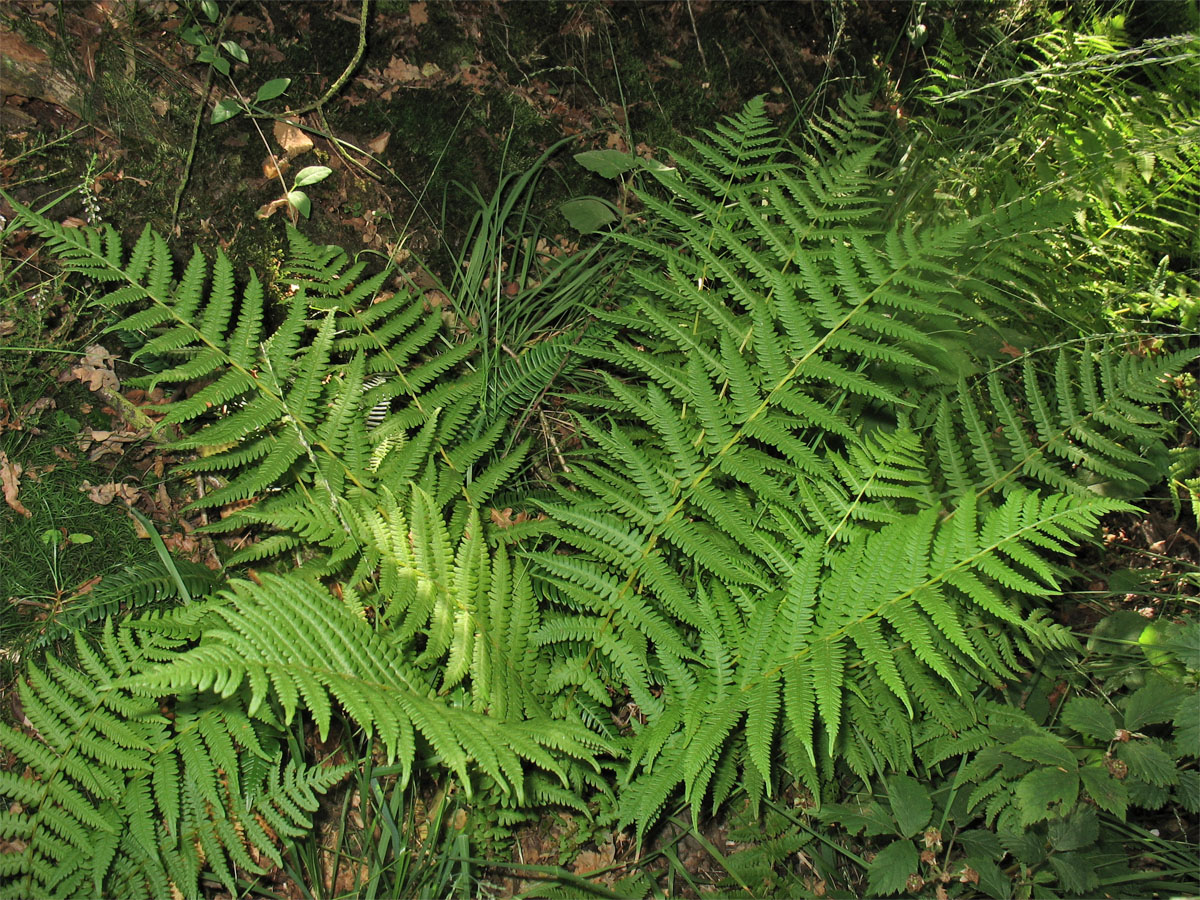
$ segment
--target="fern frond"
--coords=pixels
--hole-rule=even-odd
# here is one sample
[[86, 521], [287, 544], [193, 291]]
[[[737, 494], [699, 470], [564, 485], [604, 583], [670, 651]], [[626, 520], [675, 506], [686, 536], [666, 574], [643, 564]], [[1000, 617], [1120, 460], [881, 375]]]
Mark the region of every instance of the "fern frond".
[[[1160, 435], [1167, 423], [1153, 408], [1166, 400], [1169, 379], [1196, 360], [1198, 352], [1187, 348], [1159, 356], [1136, 356], [1118, 338], [1059, 348], [1051, 367], [1041, 369], [1035, 356], [1021, 359], [1020, 382], [995, 372], [979, 385], [960, 384], [956, 398], [942, 402], [934, 425], [948, 486], [956, 490], [970, 484], [1006, 492], [1020, 484], [1039, 485], [1062, 491], [1098, 491], [1134, 497], [1167, 474], [1147, 463], [1148, 458], [1167, 456]], [[969, 439], [970, 457], [964, 455], [950, 435], [963, 432]]]
[[[235, 883], [229, 863], [250, 872], [261, 871], [249, 854], [248, 846], [279, 863], [278, 835], [308, 830], [316, 807], [312, 796], [341, 780], [349, 767], [311, 767], [282, 758], [278, 733], [228, 704], [176, 700], [171, 719], [161, 713], [158, 698], [135, 696], [120, 684], [127, 672], [150, 664], [128, 631], [118, 632], [109, 622], [100, 653], [77, 634], [75, 651], [86, 667], [87, 677], [48, 655], [45, 669], [31, 664], [19, 689], [32, 731], [0, 726], [0, 743], [23, 763], [25, 774], [3, 773], [0, 784], [7, 810], [3, 827], [10, 843], [0, 862], [5, 878], [4, 896], [157, 896], [164, 892], [199, 898], [201, 876], [211, 871], [232, 891]], [[295, 809], [291, 797], [296, 789], [280, 784], [280, 772], [286, 781], [305, 785], [307, 808]], [[243, 754], [257, 754], [264, 762], [254, 777], [243, 763]], [[257, 826], [255, 815], [278, 820], [274, 835]], [[134, 651], [132, 659], [119, 646]]]

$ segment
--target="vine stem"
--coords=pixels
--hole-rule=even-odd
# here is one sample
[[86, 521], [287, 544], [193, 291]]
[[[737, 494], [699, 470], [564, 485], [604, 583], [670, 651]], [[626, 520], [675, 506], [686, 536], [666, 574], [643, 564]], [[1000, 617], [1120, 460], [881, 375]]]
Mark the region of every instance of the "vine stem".
[[348, 64], [341, 75], [326, 91], [321, 97], [309, 104], [297, 110], [292, 111], [291, 115], [300, 116], [320, 109], [342, 89], [361, 61], [365, 52], [367, 28], [370, 0], [362, 0], [360, 15], [359, 39], [354, 56]]

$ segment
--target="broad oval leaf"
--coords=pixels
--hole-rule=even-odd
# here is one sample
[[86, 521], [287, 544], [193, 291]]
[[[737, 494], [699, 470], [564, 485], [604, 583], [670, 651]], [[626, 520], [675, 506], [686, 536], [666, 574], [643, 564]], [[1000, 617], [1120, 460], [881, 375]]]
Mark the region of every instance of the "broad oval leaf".
[[574, 155], [574, 159], [581, 165], [605, 178], [614, 178], [636, 167], [639, 159], [632, 153], [609, 149], [580, 152]]
[[248, 64], [249, 60], [245, 50], [236, 42], [232, 40], [226, 40], [221, 42], [221, 47], [234, 59], [244, 64]]
[[591, 197], [571, 199], [561, 204], [560, 210], [571, 226], [582, 234], [588, 234], [596, 232], [619, 218], [612, 206], [599, 198]]
[[288, 192], [287, 197], [288, 203], [302, 215], [307, 219], [310, 215], [311, 211], [311, 202], [308, 196], [304, 192], [295, 190]]
[[301, 170], [297, 175], [293, 187], [298, 188], [318, 183], [326, 179], [332, 172], [331, 168], [324, 166], [310, 166]]
[[238, 115], [242, 110], [241, 106], [233, 99], [227, 98], [217, 103], [214, 109], [210, 120], [212, 124], [218, 124], [228, 120]]
[[261, 103], [277, 98], [289, 88], [291, 79], [284, 77], [270, 80], [261, 85], [256, 93], [256, 102]]

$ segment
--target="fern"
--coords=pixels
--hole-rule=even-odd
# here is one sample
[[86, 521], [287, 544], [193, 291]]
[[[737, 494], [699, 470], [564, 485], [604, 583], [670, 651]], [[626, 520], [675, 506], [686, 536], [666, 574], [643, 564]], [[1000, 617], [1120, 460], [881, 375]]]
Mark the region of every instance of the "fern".
[[[1020, 409], [997, 376], [990, 379], [986, 418], [963, 383], [981, 367], [973, 333], [995, 327], [980, 302], [1031, 295], [1043, 288], [1051, 244], [1041, 231], [1065, 219], [1069, 205], [1017, 199], [958, 220], [921, 226], [897, 221], [880, 202], [886, 189], [880, 119], [860, 102], [851, 104], [805, 153], [773, 139], [755, 103], [709, 147], [671, 172], [649, 167], [671, 201], [646, 196], [652, 227], [628, 239], [648, 265], [632, 268], [628, 305], [599, 315], [612, 339], [589, 349], [611, 398], [595, 403], [608, 417], [578, 422], [591, 450], [572, 462], [572, 489], [543, 504], [561, 549], [526, 553], [557, 610], [545, 615], [537, 642], [558, 649], [557, 679], [575, 685], [577, 703], [594, 714], [607, 693], [626, 692], [646, 719], [631, 742], [622, 817], [644, 831], [680, 785], [696, 810], [733, 759], [771, 791], [777, 746], [789, 768], [818, 798], [835, 762], [867, 780], [882, 771], [907, 769], [942, 736], [975, 732], [975, 690], [1013, 677], [1025, 655], [1065, 639], [1025, 609], [1027, 600], [1052, 594], [1058, 575], [1048, 559], [1085, 538], [1103, 513], [1125, 507], [1086, 491], [1085, 470], [1146, 485], [1162, 477], [1133, 462], [1155, 441], [1161, 377], [1195, 356], [1114, 365], [1111, 346], [1060, 354], [1052, 377], [1027, 366]], [[992, 415], [1002, 416], [1009, 447], [996, 440]], [[996, 487], [1008, 492], [1003, 504], [989, 498]], [[1050, 487], [1039, 497], [1019, 485]], [[957, 437], [967, 421], [971, 442]]]
[[1153, 410], [1166, 401], [1170, 379], [1197, 358], [1194, 350], [1139, 357], [1123, 341], [1113, 340], [1058, 349], [1051, 371], [1040, 371], [1035, 358], [1026, 355], [1021, 361], [1019, 381], [994, 371], [972, 388], [963, 382], [955, 395], [941, 398], [933, 428], [943, 455], [941, 465], [951, 491], [971, 490], [978, 484], [1004, 492], [1020, 482], [1060, 491], [1096, 490], [1134, 496], [1162, 480], [1166, 472], [1168, 452], [1161, 438], [1170, 423]]
[[318, 796], [342, 778], [349, 766], [310, 766], [284, 757], [279, 732], [269, 717], [248, 717], [237, 702], [178, 698], [162, 711], [159, 699], [132, 692], [123, 683], [160, 653], [172, 651], [175, 641], [142, 643], [131, 630], [107, 624], [98, 649], [78, 635], [74, 645], [81, 669], [69, 668], [50, 655], [43, 666], [30, 665], [18, 690], [28, 729], [0, 726], [0, 742], [25, 768], [0, 773], [0, 788], [7, 810], [2, 817], [7, 850], [0, 857], [6, 896], [200, 896], [200, 877], [212, 873], [230, 892], [237, 890], [233, 869], [263, 873], [259, 860], [282, 864], [277, 842], [309, 831]]
[[[196, 505], [239, 508], [212, 529], [257, 528], [262, 536], [233, 562], [290, 560], [289, 568], [232, 581], [195, 603], [109, 628], [101, 657], [77, 641], [100, 690], [55, 661], [52, 680], [34, 666], [24, 692], [41, 739], [6, 731], [33, 775], [6, 778], [23, 851], [4, 863], [30, 887], [66, 894], [136, 882], [130, 893], [192, 892], [206, 870], [224, 881], [302, 822], [306, 803], [335, 776], [280, 755], [281, 729], [306, 715], [323, 737], [342, 713], [410, 776], [420, 759], [435, 759], [518, 818], [521, 805], [550, 801], [584, 809], [586, 792], [607, 792], [606, 768], [623, 767], [618, 815], [643, 835], [673, 796], [716, 809], [741, 781], [755, 806], [794, 778], [819, 801], [845, 773], [864, 781], [986, 749], [995, 708], [985, 690], [1016, 678], [1031, 655], [1071, 640], [1040, 608], [1059, 588], [1059, 560], [1092, 533], [1100, 517], [1175, 471], [1161, 446], [1163, 379], [1194, 361], [1194, 351], [1121, 358], [1117, 340], [1072, 341], [1044, 352], [1062, 230], [1080, 211], [1081, 197], [1008, 185], [947, 212], [925, 213], [894, 160], [887, 119], [853, 97], [800, 148], [780, 140], [757, 99], [667, 167], [645, 164], [657, 189], [642, 191], [647, 226], [615, 237], [635, 259], [617, 284], [622, 300], [587, 331], [535, 339], [505, 358], [484, 338], [453, 339], [419, 296], [384, 293], [386, 279], [290, 231], [289, 300], [268, 334], [264, 288], [253, 275], [240, 289], [228, 260], [195, 254], [176, 282], [164, 242], [148, 230], [126, 256], [114, 232], [72, 231], [17, 208], [72, 271], [116, 287], [104, 301], [125, 316], [114, 328], [145, 334], [137, 357], [159, 368], [149, 382], [201, 387], [167, 407], [167, 424], [188, 430], [175, 446], [200, 453], [187, 468], [215, 486]], [[566, 476], [523, 496], [521, 474], [531, 442], [518, 426], [565, 372], [591, 387], [559, 398], [581, 412]], [[479, 511], [495, 496], [538, 505], [547, 518], [509, 530], [486, 528]], [[178, 753], [161, 790], [147, 768], [160, 752]], [[1013, 341], [1031, 349], [1013, 366], [996, 363]], [[174, 720], [144, 698], [168, 698]]]
[[217, 585], [218, 575], [203, 565], [181, 560], [172, 561], [177, 572], [169, 572], [159, 560], [131, 566], [118, 573], [107, 575], [87, 594], [70, 600], [54, 618], [45, 620], [36, 635], [25, 646], [25, 654], [71, 638], [93, 624], [148, 607], [158, 606], [180, 599], [178, 575], [190, 596], [204, 596]]
[[[418, 734], [470, 789], [469, 760], [501, 790], [525, 798], [524, 760], [547, 770], [567, 786], [572, 778], [560, 755], [597, 767], [596, 753], [616, 749], [582, 726], [558, 715], [541, 666], [523, 652], [538, 615], [527, 577], [502, 546], [491, 554], [477, 513], [471, 512], [463, 533], [453, 540], [431, 496], [415, 487], [406, 508], [385, 492], [363, 525], [370, 578], [358, 589], [348, 587], [340, 603], [316, 581], [299, 576], [263, 575], [257, 583], [236, 581], [204, 607], [185, 610], [188, 627], [200, 638], [198, 646], [126, 681], [130, 688], [160, 695], [209, 690], [230, 698], [245, 686], [249, 692], [249, 716], [269, 702], [278, 704], [287, 725], [301, 707], [310, 713], [324, 739], [336, 704], [370, 736], [377, 736], [390, 758], [398, 761], [407, 780], [415, 760]], [[175, 621], [169, 618], [138, 626], [177, 634]], [[467, 697], [454, 701], [466, 686]]]
[[[499, 448], [506, 421], [539, 397], [569, 364], [570, 338], [542, 342], [500, 367], [486, 386], [482, 371], [469, 369], [478, 340], [447, 344], [438, 313], [427, 309], [423, 298], [406, 292], [384, 293], [387, 271], [368, 277], [338, 249], [315, 245], [292, 228], [280, 277], [291, 289], [279, 326], [266, 332], [265, 289], [253, 272], [240, 290], [228, 259], [220, 251], [212, 265], [196, 250], [178, 281], [172, 279], [172, 264], [165, 242], [148, 229], [125, 258], [112, 227], [94, 234], [64, 228], [18, 205], [22, 220], [45, 239], [69, 272], [107, 283], [124, 282], [101, 301], [112, 311], [136, 307], [109, 330], [146, 336], [133, 358], [155, 364], [160, 370], [145, 379], [146, 385], [204, 385], [198, 392], [164, 406], [163, 426], [200, 426], [173, 446], [201, 453], [185, 470], [223, 482], [194, 501], [194, 508], [240, 507], [209, 529], [228, 531], [259, 523], [279, 528], [315, 497], [334, 512], [345, 532], [344, 493], [415, 478], [443, 505], [460, 493], [465, 478], [472, 503], [482, 504], [523, 462], [528, 445], [517, 441]], [[297, 546], [298, 535], [285, 533], [233, 561], [253, 560]]]

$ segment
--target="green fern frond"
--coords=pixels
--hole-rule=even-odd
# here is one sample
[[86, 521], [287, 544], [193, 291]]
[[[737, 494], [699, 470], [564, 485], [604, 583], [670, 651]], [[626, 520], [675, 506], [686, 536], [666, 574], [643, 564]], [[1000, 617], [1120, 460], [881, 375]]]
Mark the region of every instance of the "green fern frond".
[[173, 560], [176, 572], [171, 572], [158, 560], [136, 564], [119, 572], [107, 575], [88, 593], [66, 603], [59, 614], [43, 623], [38, 632], [24, 647], [27, 653], [70, 638], [87, 626], [105, 619], [149, 607], [159, 607], [180, 597], [176, 573], [182, 580], [190, 596], [197, 597], [206, 595], [217, 586], [217, 574], [207, 567], [184, 560]]
[[[280, 864], [277, 835], [297, 834], [310, 829], [315, 796], [341, 779], [349, 767], [310, 767], [282, 758], [279, 733], [263, 722], [249, 718], [233, 704], [175, 700], [169, 718], [159, 710], [159, 699], [131, 694], [120, 681], [150, 662], [127, 631], [119, 632], [109, 623], [99, 652], [77, 634], [75, 649], [87, 676], [48, 655], [45, 669], [31, 664], [19, 689], [30, 731], [0, 725], [0, 743], [23, 763], [24, 775], [12, 771], [0, 774], [0, 791], [5, 797], [4, 831], [11, 843], [0, 859], [5, 896], [160, 896], [167, 893], [199, 898], [201, 877], [211, 872], [231, 891], [236, 883], [230, 864], [251, 872], [262, 871], [249, 854], [249, 847]], [[276, 825], [274, 836], [257, 825], [259, 815]], [[246, 765], [252, 755], [262, 764]]]
[[[1169, 380], [1198, 358], [1196, 350], [1184, 349], [1158, 356], [1136, 356], [1118, 338], [1058, 349], [1052, 367], [1040, 368], [1036, 356], [1022, 357], [1019, 384], [995, 371], [978, 386], [961, 383], [956, 398], [942, 399], [933, 424], [947, 484], [954, 492], [975, 484], [1006, 493], [1018, 484], [1039, 485], [1062, 491], [1098, 491], [1134, 497], [1165, 476], [1166, 451], [1160, 436], [1167, 422], [1154, 408], [1166, 400]], [[953, 435], [965, 434], [969, 440], [969, 456]], [[1157, 456], [1164, 461], [1160, 468], [1148, 462]]]

